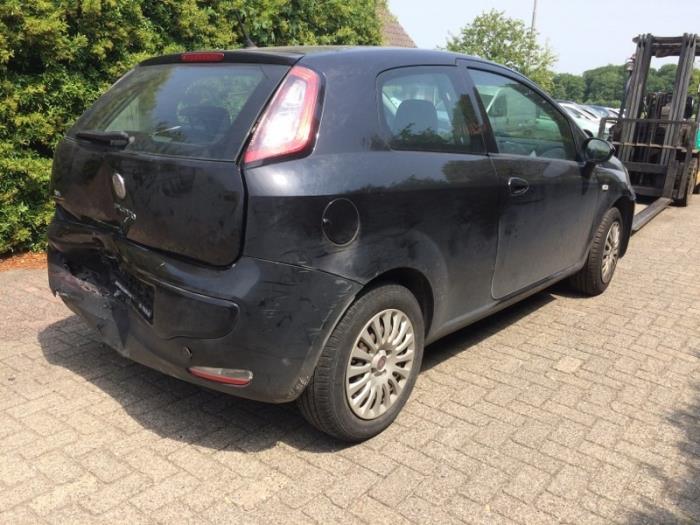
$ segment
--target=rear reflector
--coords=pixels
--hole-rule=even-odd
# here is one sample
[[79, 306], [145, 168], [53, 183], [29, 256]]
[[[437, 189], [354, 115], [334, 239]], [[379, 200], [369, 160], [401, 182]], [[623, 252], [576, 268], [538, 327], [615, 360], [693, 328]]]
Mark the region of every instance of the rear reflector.
[[221, 62], [224, 58], [224, 52], [187, 52], [180, 55], [181, 62]]
[[252, 372], [247, 370], [206, 367], [192, 367], [187, 370], [194, 376], [211, 381], [236, 386], [247, 386], [252, 380], [253, 376]]
[[295, 66], [290, 71], [282, 83], [260, 120], [244, 156], [244, 162], [248, 163], [307, 152], [313, 145], [318, 124], [317, 113], [321, 83], [321, 78], [316, 72], [301, 66]]

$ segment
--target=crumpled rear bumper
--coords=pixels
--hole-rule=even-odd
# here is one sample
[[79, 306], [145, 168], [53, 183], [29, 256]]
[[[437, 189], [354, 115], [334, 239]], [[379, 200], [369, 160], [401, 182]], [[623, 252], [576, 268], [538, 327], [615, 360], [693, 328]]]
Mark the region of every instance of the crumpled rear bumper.
[[[97, 331], [105, 342], [126, 357], [167, 374], [190, 382], [243, 397], [269, 402], [286, 402], [297, 398], [308, 382], [325, 341], [335, 324], [360, 288], [359, 284], [326, 273], [284, 264], [243, 257], [229, 268], [210, 268], [173, 259], [91, 226], [58, 218], [51, 225], [49, 235], [49, 283], [52, 291], [63, 299], [66, 305]], [[194, 366], [216, 367], [249, 370], [253, 373], [253, 381], [246, 388], [226, 385], [194, 377], [187, 370]]]

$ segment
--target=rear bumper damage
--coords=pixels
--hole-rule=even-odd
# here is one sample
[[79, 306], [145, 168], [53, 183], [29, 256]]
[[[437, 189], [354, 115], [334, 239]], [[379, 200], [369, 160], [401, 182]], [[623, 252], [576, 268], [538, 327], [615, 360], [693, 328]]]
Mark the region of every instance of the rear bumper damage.
[[[56, 216], [49, 230], [49, 282], [52, 292], [61, 297], [65, 304], [99, 333], [103, 341], [125, 357], [172, 376], [203, 386], [247, 398], [268, 402], [286, 402], [297, 398], [308, 382], [327, 336], [360, 287], [356, 283], [325, 273], [290, 265], [244, 257], [229, 268], [213, 268], [181, 261], [147, 249], [125, 240], [115, 233]], [[236, 369], [252, 372], [252, 381], [245, 387], [217, 383], [192, 375], [188, 370], [193, 367]]]

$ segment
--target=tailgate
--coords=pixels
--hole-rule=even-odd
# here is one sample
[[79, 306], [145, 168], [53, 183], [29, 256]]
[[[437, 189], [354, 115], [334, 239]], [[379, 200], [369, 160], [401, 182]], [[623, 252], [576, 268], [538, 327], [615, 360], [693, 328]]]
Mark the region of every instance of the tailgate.
[[53, 169], [53, 189], [58, 203], [75, 218], [99, 225], [140, 244], [214, 265], [226, 265], [235, 261], [241, 249], [245, 200], [244, 182], [236, 160], [258, 115], [290, 67], [277, 64], [186, 64], [172, 63], [138, 67], [113, 86], [75, 125], [56, 150]]

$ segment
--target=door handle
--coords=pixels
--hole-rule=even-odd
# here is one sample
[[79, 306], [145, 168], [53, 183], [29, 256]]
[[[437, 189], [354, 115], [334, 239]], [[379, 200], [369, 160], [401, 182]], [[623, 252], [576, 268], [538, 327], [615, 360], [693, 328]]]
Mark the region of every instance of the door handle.
[[511, 195], [516, 196], [522, 195], [527, 192], [529, 188], [529, 184], [526, 180], [516, 177], [512, 177], [508, 179], [508, 185]]

